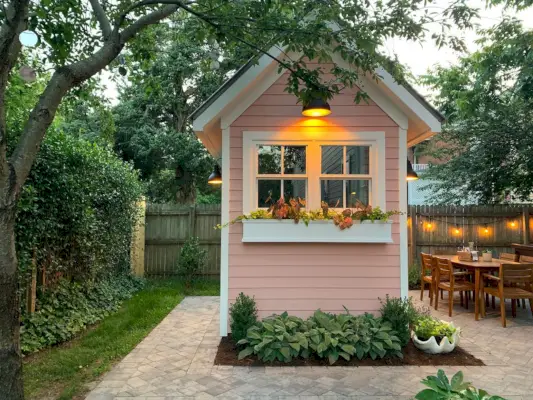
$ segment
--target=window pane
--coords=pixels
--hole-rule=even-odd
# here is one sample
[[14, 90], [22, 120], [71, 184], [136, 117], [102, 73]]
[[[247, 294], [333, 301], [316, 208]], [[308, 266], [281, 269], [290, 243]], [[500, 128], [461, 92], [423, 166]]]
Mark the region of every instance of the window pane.
[[321, 146], [322, 152], [322, 174], [342, 174], [343, 154], [343, 146]]
[[369, 174], [369, 146], [347, 146], [346, 151], [346, 174]]
[[346, 190], [346, 208], [355, 208], [356, 206], [357, 200], [361, 201], [364, 205], [369, 205], [370, 180], [345, 180]]
[[283, 196], [286, 202], [293, 198], [295, 199], [300, 198], [304, 200], [306, 199], [306, 180], [301, 179], [299, 180], [284, 180], [283, 184], [284, 188], [284, 194]]
[[306, 174], [306, 146], [284, 146], [284, 174]]
[[343, 180], [321, 180], [321, 200], [327, 203], [329, 207], [334, 207], [343, 208]]
[[281, 146], [260, 145], [258, 148], [258, 174], [281, 174]]
[[281, 196], [281, 180], [258, 180], [258, 207], [269, 207], [272, 203], [277, 201]]

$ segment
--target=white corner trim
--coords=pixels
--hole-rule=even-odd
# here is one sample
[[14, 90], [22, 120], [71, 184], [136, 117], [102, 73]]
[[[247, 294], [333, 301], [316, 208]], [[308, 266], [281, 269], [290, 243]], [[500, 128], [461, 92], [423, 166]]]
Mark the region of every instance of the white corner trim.
[[407, 210], [408, 206], [407, 201], [407, 183], [406, 179], [407, 167], [407, 132], [405, 129], [399, 128], [399, 197], [400, 211], [403, 213], [399, 216], [400, 228], [400, 289], [401, 297], [404, 298], [408, 297], [408, 242], [407, 219]]
[[[228, 309], [229, 295], [229, 227], [221, 230], [220, 287], [220, 336], [227, 336], [228, 332], [228, 327], [229, 309]], [[230, 184], [230, 129], [222, 129], [222, 176], [223, 180], [222, 189], [221, 214], [221, 224], [229, 223], [229, 206]]]
[[386, 136], [384, 131], [372, 131], [360, 132], [330, 131], [328, 127], [323, 138], [317, 137], [316, 131], [307, 131], [299, 129], [292, 131], [243, 131], [243, 213], [248, 214], [257, 209], [256, 184], [257, 165], [256, 160], [256, 144], [308, 145], [307, 164], [308, 197], [307, 202], [310, 209], [320, 209], [320, 200], [319, 195], [320, 155], [319, 146], [328, 144], [349, 145], [371, 145], [371, 153], [370, 174], [372, 179], [371, 202], [372, 206], [379, 206], [382, 210], [386, 210]]
[[[263, 55], [259, 59], [257, 64], [252, 66], [241, 76], [227, 88], [225, 92], [221, 95], [205, 110], [193, 121], [193, 131], [203, 131], [206, 125], [222, 112], [226, 106], [227, 106], [234, 100], [253, 82], [274, 62], [270, 57]], [[279, 58], [283, 53], [283, 47], [274, 46], [268, 51], [274, 58]], [[274, 65], [276, 70], [278, 65]]]
[[381, 78], [382, 80], [394, 94], [422, 120], [428, 125], [432, 132], [441, 132], [441, 122], [417, 99], [403, 86], [397, 83], [394, 79], [391, 74], [381, 67], [379, 67], [376, 72]]

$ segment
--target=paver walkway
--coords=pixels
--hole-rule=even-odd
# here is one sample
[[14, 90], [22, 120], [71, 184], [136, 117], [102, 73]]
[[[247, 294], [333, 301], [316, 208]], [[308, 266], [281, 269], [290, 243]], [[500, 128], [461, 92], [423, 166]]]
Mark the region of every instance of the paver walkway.
[[[385, 400], [410, 399], [423, 387], [419, 382], [423, 377], [436, 372], [437, 367], [239, 367], [213, 365], [219, 338], [218, 297], [187, 297], [122, 361], [110, 371], [86, 399], [90, 400], [133, 399], [142, 400], [215, 399], [305, 399], [309, 400], [328, 399], [354, 399]], [[517, 319], [510, 318], [506, 330], [500, 326], [499, 314], [489, 314], [486, 319], [476, 322], [473, 318], [473, 313], [456, 306], [453, 319], [463, 330], [461, 345], [488, 365], [481, 367], [443, 367], [449, 376], [461, 369], [469, 381], [493, 394], [498, 394], [508, 399], [533, 400], [533, 320], [529, 311], [519, 309]], [[438, 311], [432, 313], [448, 320], [447, 315]], [[420, 292], [411, 292], [415, 300]]]

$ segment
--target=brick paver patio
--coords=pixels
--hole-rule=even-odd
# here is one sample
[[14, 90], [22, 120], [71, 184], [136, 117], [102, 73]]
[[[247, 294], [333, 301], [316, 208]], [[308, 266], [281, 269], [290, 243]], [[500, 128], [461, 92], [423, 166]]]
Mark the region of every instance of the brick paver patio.
[[[218, 399], [305, 399], [309, 400], [328, 399], [365, 399], [374, 400], [410, 399], [423, 387], [419, 382], [423, 377], [436, 372], [437, 367], [247, 367], [215, 366], [213, 362], [219, 341], [218, 330], [218, 297], [187, 297], [125, 358], [109, 372], [93, 391], [88, 395], [87, 400], [135, 399], [139, 400]], [[466, 378], [477, 386], [509, 399], [533, 399], [533, 319], [529, 310], [519, 309], [517, 319], [509, 318], [507, 329], [501, 328], [499, 316], [489, 308], [487, 318], [479, 321], [474, 321], [472, 307], [468, 312], [456, 305], [453, 320], [463, 331], [461, 345], [486, 363], [484, 367], [442, 367], [450, 376], [461, 368]], [[447, 314], [439, 311], [433, 313], [448, 321]], [[415, 300], [420, 292], [411, 292]], [[448, 308], [443, 304], [443, 311]]]

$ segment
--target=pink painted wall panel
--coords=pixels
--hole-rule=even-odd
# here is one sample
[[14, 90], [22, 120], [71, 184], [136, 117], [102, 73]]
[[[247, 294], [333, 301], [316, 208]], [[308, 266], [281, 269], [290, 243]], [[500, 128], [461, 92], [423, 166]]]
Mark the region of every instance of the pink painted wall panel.
[[[229, 302], [232, 303], [239, 292], [255, 296], [261, 317], [285, 311], [305, 318], [318, 308], [330, 312], [342, 312], [345, 305], [352, 313], [375, 312], [379, 307], [378, 297], [383, 298], [387, 295], [400, 296], [400, 254], [398, 217], [392, 227], [394, 244], [300, 243], [242, 243], [242, 225], [238, 223], [230, 227], [229, 242]], [[243, 190], [252, 190], [243, 186], [242, 165], [243, 161], [242, 140], [244, 131], [277, 131], [288, 128], [297, 133], [298, 129], [309, 129], [309, 120], [301, 116], [301, 105], [297, 103], [296, 98], [283, 90], [287, 78], [285, 74], [249, 107], [230, 127], [230, 219], [242, 214]], [[397, 125], [372, 101], [354, 104], [354, 95], [358, 88], [345, 91], [331, 100], [332, 114], [321, 121], [316, 127], [344, 131], [384, 131], [386, 135], [386, 209], [399, 209], [399, 203], [399, 137]]]

